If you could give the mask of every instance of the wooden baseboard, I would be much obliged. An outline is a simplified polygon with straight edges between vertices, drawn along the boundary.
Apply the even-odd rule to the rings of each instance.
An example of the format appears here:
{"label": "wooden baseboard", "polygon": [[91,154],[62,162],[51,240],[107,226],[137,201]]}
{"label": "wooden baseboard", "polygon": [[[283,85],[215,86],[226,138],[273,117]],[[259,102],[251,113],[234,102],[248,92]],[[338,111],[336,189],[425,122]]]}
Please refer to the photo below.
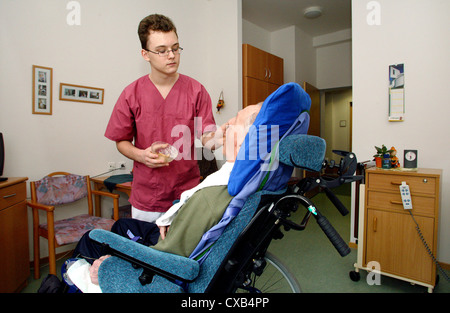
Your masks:
{"label": "wooden baseboard", "polygon": [[442,269],[446,270],[450,270],[450,264],[439,262],[438,262]]}
{"label": "wooden baseboard", "polygon": [[[62,258],[67,258],[72,255],[74,250],[73,249],[71,250],[66,251],[56,254],[56,259],[57,261],[61,259]],[[43,257],[45,258],[41,258],[39,262],[40,266],[47,265],[49,262],[48,257]],[[30,267],[33,268],[34,264],[34,260],[30,261]]]}
{"label": "wooden baseboard", "polygon": [[348,245],[351,249],[357,249],[358,246],[357,243],[351,242],[349,242]]}

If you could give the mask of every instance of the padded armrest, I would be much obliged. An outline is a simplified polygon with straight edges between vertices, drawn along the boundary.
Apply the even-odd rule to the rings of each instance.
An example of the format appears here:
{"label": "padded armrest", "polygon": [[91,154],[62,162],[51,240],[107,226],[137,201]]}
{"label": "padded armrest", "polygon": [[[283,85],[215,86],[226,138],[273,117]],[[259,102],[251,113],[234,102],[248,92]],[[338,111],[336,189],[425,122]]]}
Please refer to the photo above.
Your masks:
{"label": "padded armrest", "polygon": [[160,251],[133,241],[108,231],[96,229],[89,232],[89,237],[93,240],[101,244],[106,244],[113,253],[112,254],[144,268],[144,270],[149,270],[154,273],[165,277],[189,282],[193,281],[199,274],[200,267],[197,261],[181,256]]}

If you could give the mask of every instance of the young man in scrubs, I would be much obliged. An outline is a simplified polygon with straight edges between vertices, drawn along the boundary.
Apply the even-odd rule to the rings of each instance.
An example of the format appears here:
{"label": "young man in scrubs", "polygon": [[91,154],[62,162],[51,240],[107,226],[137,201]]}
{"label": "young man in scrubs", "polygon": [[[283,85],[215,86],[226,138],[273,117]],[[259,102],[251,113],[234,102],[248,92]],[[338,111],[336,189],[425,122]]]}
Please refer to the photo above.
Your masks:
{"label": "young man in scrubs", "polygon": [[[134,161],[132,189],[129,201],[132,205],[132,217],[144,221],[153,222],[171,207],[174,200],[178,199],[183,191],[190,189],[198,184],[200,175],[197,163],[194,157],[194,135],[201,139],[202,143],[211,149],[219,148],[223,144],[214,137],[215,124],[210,97],[206,90],[199,82],[178,72],[181,49],[175,26],[170,19],[162,15],[154,14],[143,19],[139,25],[138,32],[142,47],[141,54],[145,61],[150,63],[151,73],[138,79],[124,89],[115,106],[105,133],[106,137],[116,142],[117,148],[122,154]],[[156,140],[177,146],[182,159],[178,158],[169,164],[150,149]]]}

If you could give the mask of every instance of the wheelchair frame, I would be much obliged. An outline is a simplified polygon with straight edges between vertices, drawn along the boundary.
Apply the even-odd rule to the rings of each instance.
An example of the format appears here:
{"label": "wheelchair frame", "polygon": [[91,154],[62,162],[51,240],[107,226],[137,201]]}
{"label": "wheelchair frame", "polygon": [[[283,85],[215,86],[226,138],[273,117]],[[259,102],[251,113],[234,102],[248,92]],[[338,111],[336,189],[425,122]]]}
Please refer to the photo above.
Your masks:
{"label": "wheelchair frame", "polygon": [[[257,212],[250,223],[243,231],[222,263],[219,269],[207,288],[205,292],[222,293],[234,292],[239,289],[245,289],[251,292],[260,292],[249,286],[253,283],[251,278],[252,274],[261,275],[267,263],[265,259],[268,254],[270,261],[275,262],[278,269],[287,281],[293,292],[300,292],[300,286],[295,278],[285,266],[271,254],[267,250],[272,240],[282,239],[284,235],[281,230],[282,225],[285,231],[294,230],[301,231],[305,229],[311,216],[314,216],[317,222],[328,238],[342,257],[350,254],[350,249],[346,243],[323,215],[321,215],[317,208],[309,198],[304,195],[309,191],[318,187],[323,191],[343,216],[349,214],[347,209],[331,190],[343,184],[361,180],[364,176],[354,176],[358,165],[356,157],[353,153],[337,150],[332,151],[341,156],[341,161],[338,167],[338,177],[334,178],[324,175],[317,177],[308,177],[301,180],[294,186],[289,186],[286,192],[279,196],[262,196]],[[299,225],[289,219],[292,213],[297,211],[299,207],[306,208],[306,213]],[[322,168],[335,166],[324,162]]]}
{"label": "wheelchair frame", "polygon": [[[294,230],[300,231],[305,229],[309,220],[313,216],[330,241],[342,257],[350,254],[350,249],[346,243],[309,198],[305,196],[306,192],[318,187],[326,194],[342,215],[347,215],[348,211],[330,189],[337,187],[345,183],[361,180],[363,176],[354,176],[357,166],[356,156],[352,153],[340,151],[332,151],[342,156],[337,178],[322,176],[304,178],[295,185],[287,187],[286,191],[280,194],[262,194],[258,207],[250,222],[239,235],[228,252],[205,290],[206,293],[230,293],[242,290],[253,292],[261,292],[253,286],[254,281],[253,276],[261,276],[268,262],[273,265],[284,276],[293,292],[300,292],[300,287],[296,279],[278,259],[267,251],[272,239],[281,239],[284,235],[280,229],[282,225],[285,231]],[[187,284],[191,282],[123,254],[106,245],[104,245],[105,254],[111,254],[130,262],[136,268],[144,268],[139,280],[144,285],[152,282],[154,274],[173,280],[177,280]],[[297,211],[299,207],[305,208],[306,212],[300,225],[289,219],[292,213]],[[325,161],[322,168],[329,166]]]}

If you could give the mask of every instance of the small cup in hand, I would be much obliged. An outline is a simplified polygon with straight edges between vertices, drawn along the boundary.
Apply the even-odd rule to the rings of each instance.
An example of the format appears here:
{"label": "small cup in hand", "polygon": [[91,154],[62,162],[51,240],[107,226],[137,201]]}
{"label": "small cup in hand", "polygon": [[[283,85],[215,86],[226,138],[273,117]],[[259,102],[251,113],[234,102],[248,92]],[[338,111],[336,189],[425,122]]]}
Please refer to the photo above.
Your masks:
{"label": "small cup in hand", "polygon": [[171,162],[173,160],[178,156],[178,152],[176,148],[169,144],[164,142],[158,141],[157,141],[152,144],[151,149],[153,153],[158,154],[158,159],[159,159],[167,163]]}

